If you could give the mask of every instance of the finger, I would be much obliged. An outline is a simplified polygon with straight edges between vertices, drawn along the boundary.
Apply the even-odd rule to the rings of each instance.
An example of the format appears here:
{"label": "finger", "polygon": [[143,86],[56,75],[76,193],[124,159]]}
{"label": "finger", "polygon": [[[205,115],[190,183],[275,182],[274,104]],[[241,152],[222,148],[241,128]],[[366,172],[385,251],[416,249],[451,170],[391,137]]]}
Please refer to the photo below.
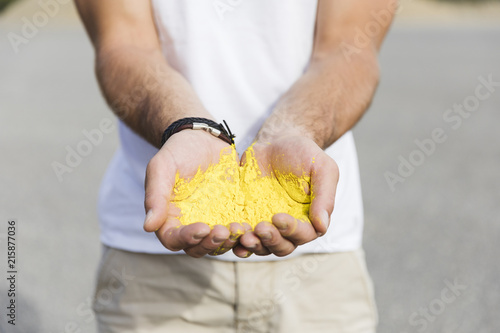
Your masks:
{"label": "finger", "polygon": [[310,177],[311,177],[311,186],[312,200],[309,213],[310,220],[318,235],[320,236],[325,234],[329,226],[330,217],[333,212],[337,185],[339,177],[339,170],[337,165],[334,160],[323,152],[321,152],[315,159],[316,161],[312,165]]}
{"label": "finger", "polygon": [[220,245],[217,249],[210,253],[208,254],[213,255],[220,255],[224,253],[225,253],[231,249],[237,244],[240,237],[240,236],[244,234],[245,232],[244,226],[238,223],[231,223],[229,226],[229,230],[230,234],[227,240],[225,240],[223,244]]}
{"label": "finger", "polygon": [[259,237],[252,231],[253,232],[248,232],[241,236],[240,239],[240,244],[246,249],[257,255],[269,255],[270,251],[263,246]]}
{"label": "finger", "polygon": [[217,249],[229,238],[230,234],[229,230],[224,226],[220,225],[216,225],[207,236],[202,239],[198,244],[192,247],[185,249],[186,254],[196,258],[199,258],[213,252]]}
{"label": "finger", "polygon": [[247,232],[251,232],[253,229],[251,225],[245,222],[242,224],[244,228],[244,232],[246,233]]}
{"label": "finger", "polygon": [[164,163],[160,156],[157,153],[150,161],[146,169],[145,188],[145,200],[144,204],[146,213],[146,217],[144,223],[144,231],[151,232],[158,230],[165,222],[167,218],[168,203],[169,203],[172,189],[174,185],[172,174],[174,171],[169,165]]}
{"label": "finger", "polygon": [[269,251],[277,256],[285,256],[291,253],[296,249],[296,245],[287,239],[283,237],[275,226],[270,223],[266,222],[262,222],[257,225],[254,231],[260,239],[263,246]]}
{"label": "finger", "polygon": [[237,257],[242,258],[247,258],[251,256],[252,254],[252,252],[248,250],[244,247],[242,245],[238,244],[233,248],[233,252]]}
{"label": "finger", "polygon": [[[242,236],[239,237],[237,245],[233,248],[233,253],[237,256],[241,258],[246,258],[250,257],[253,253],[247,249],[242,245],[241,246],[240,240]],[[244,228],[244,234],[247,233],[251,233],[252,231],[252,226],[246,222],[242,224]]]}
{"label": "finger", "polygon": [[172,218],[167,221],[156,233],[159,240],[166,248],[172,251],[177,251],[194,246],[200,243],[205,237],[211,233],[211,230],[209,226],[203,223],[196,223],[188,225],[181,225],[179,221]]}
{"label": "finger", "polygon": [[296,246],[304,244],[310,242],[318,237],[317,233],[315,229],[309,221],[302,221],[293,217],[288,214],[283,213],[279,213],[274,215],[272,219],[273,224],[279,232],[281,236],[290,241]]}

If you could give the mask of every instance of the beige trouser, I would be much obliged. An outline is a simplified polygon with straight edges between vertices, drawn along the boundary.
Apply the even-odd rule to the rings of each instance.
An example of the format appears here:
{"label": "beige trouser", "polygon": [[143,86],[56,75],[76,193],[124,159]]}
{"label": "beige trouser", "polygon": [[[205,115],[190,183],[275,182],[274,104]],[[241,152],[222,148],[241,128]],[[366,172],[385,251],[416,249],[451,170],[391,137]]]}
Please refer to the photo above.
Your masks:
{"label": "beige trouser", "polygon": [[227,262],[206,258],[196,259],[183,255],[157,255],[133,253],[105,247],[99,271],[94,305],[100,333],[128,332],[169,333],[211,332],[216,333],[271,332],[295,332],[316,333],[327,332],[346,333],[357,332],[362,333],[375,332],[377,317],[371,280],[367,274],[363,251],[328,254],[309,254],[281,261],[265,262]]}

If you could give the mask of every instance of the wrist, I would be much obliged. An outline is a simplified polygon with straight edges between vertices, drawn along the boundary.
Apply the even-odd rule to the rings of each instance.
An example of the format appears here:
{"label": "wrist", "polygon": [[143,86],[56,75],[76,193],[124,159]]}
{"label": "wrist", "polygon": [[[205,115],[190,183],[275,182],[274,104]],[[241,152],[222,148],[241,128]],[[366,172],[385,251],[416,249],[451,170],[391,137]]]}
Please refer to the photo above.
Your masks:
{"label": "wrist", "polygon": [[[210,161],[210,163],[216,163],[223,149],[232,149],[229,145],[223,141],[206,132],[199,130],[184,130],[175,134],[160,148],[158,153],[162,154],[166,153],[174,156],[179,155],[186,157],[188,155],[190,160],[192,160],[194,164]],[[185,168],[180,163],[178,168]],[[209,161],[205,159],[209,157]],[[196,169],[191,171],[196,172]]]}
{"label": "wrist", "polygon": [[224,124],[215,122],[211,119],[207,118],[195,117],[185,117],[177,120],[170,124],[163,133],[160,147],[165,144],[169,138],[176,134],[186,130],[188,131],[201,132],[205,132],[210,135],[221,140],[230,145],[234,144],[234,139],[235,135],[233,135],[226,122],[223,121]]}
{"label": "wrist", "polygon": [[310,132],[302,128],[298,127],[288,126],[285,128],[278,130],[270,128],[266,126],[263,126],[256,136],[255,142],[258,144],[271,144],[277,141],[284,139],[284,138],[297,137],[314,141],[317,143],[316,141]]}

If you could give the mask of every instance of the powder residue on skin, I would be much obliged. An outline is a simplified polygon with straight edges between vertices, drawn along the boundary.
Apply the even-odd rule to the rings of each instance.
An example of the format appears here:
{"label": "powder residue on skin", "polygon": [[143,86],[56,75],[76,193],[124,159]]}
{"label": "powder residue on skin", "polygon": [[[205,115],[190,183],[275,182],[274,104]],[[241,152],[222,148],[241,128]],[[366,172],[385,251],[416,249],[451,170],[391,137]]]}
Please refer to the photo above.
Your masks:
{"label": "powder residue on skin", "polygon": [[173,192],[173,202],[181,211],[179,218],[183,225],[199,222],[205,223],[212,227],[216,225],[228,225],[233,222],[240,223],[247,223],[254,228],[259,222],[266,221],[271,222],[272,216],[278,213],[286,213],[298,219],[309,222],[309,211],[311,196],[309,192],[310,184],[310,177],[305,175],[299,177],[293,174],[278,174],[263,175],[256,160],[254,151],[252,146],[247,151],[246,162],[243,166],[239,166],[236,149],[232,146],[221,151],[219,163],[210,165],[206,171],[199,170],[192,179],[186,179],[176,176],[176,182]]}

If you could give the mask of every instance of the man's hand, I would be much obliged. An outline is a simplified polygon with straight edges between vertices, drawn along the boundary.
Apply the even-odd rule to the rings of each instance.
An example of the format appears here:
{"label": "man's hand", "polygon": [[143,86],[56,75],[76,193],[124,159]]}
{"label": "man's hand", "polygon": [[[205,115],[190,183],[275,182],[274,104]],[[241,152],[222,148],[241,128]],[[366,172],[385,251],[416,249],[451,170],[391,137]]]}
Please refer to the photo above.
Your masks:
{"label": "man's hand", "polygon": [[[145,206],[147,213],[144,229],[149,232],[155,231],[160,242],[168,249],[174,251],[184,250],[187,254],[193,257],[201,257],[207,254],[221,254],[234,246],[238,235],[243,233],[243,226],[237,223],[231,224],[229,229],[221,225],[216,226],[212,229],[202,221],[189,225],[182,225],[179,220],[180,211],[172,201],[172,193],[175,183],[176,174],[185,179],[191,178],[197,173],[198,169],[205,170],[211,165],[219,162],[221,150],[231,148],[225,142],[202,131],[184,130],[172,136],[151,160],[148,165],[146,173],[145,192]],[[239,166],[239,161],[235,158],[235,168]]]}
{"label": "man's hand", "polygon": [[[257,135],[257,142],[270,142],[270,145],[255,144],[254,148],[257,158],[263,166],[271,165],[271,171],[287,172],[289,165],[293,167],[301,166],[302,170],[296,170],[299,177],[303,171],[310,173],[313,200],[310,209],[310,218],[312,224],[301,222],[285,214],[278,214],[273,217],[271,223],[267,222],[259,223],[253,232],[248,232],[240,238],[240,244],[233,249],[236,256],[245,257],[252,253],[263,255],[271,253],[281,256],[289,254],[299,245],[306,243],[325,233],[333,206],[339,174],[337,164],[321,149],[326,149],[354,126],[369,106],[378,83],[379,73],[377,54],[384,37],[388,30],[397,4],[397,0],[376,0],[365,2],[358,0],[320,0],[318,5],[313,52],[307,70],[279,100]],[[379,32],[369,36],[366,46],[357,49],[351,54],[344,51],[357,44],[358,31],[371,23],[377,23]],[[373,13],[385,17],[382,21],[374,20]]]}
{"label": "man's hand", "polygon": [[[168,64],[162,51],[155,26],[151,1],[103,0],[75,0],[77,8],[95,49],[96,57],[96,73],[103,94],[114,111],[129,127],[154,146],[159,147],[163,131],[174,121],[186,117],[213,118],[207,110],[186,78]],[[147,170],[145,207],[148,212],[144,227],[146,231],[155,231],[162,244],[171,250],[177,251],[183,249],[190,255],[197,257],[210,253],[222,245],[221,250],[231,248],[235,242],[228,239],[230,232],[226,227],[218,226],[211,230],[209,226],[202,223],[186,226],[182,226],[177,218],[179,212],[169,199],[175,183],[176,172],[187,179],[195,174],[199,166],[203,169],[211,163],[218,163],[220,150],[227,146],[223,141],[200,131],[183,131],[172,136],[149,163]],[[229,227],[235,229],[238,225]]]}
{"label": "man's hand", "polygon": [[[299,178],[305,175],[310,177],[310,188],[306,188],[304,192],[311,192],[311,204],[309,214],[309,218],[311,222],[298,220],[287,214],[279,213],[273,216],[271,221],[264,221],[258,224],[253,231],[247,231],[240,239],[240,244],[233,249],[234,253],[240,257],[247,257],[250,252],[260,255],[267,255],[272,253],[278,256],[285,256],[293,252],[297,246],[307,243],[326,233],[329,223],[330,216],[333,210],[337,183],[339,176],[338,167],[334,160],[330,157],[312,140],[297,136],[285,136],[274,140],[270,143],[256,143],[253,147],[260,168],[265,175],[270,175],[277,178],[283,185],[284,179],[280,179],[280,175],[287,175],[292,173]],[[306,203],[306,197],[294,197],[294,193],[288,193],[296,201]],[[242,159],[242,163],[245,163],[245,154]]]}

